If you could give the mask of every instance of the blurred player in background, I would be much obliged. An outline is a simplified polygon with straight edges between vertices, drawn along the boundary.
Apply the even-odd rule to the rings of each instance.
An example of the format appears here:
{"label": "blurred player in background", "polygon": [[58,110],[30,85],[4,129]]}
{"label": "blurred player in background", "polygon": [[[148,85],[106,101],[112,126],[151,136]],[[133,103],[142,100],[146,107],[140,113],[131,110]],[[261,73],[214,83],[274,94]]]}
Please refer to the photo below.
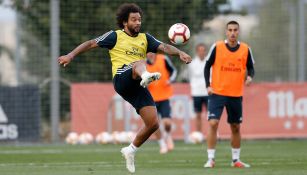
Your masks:
{"label": "blurred player in background", "polygon": [[[208,168],[213,168],[215,164],[215,148],[217,140],[217,131],[221,115],[224,107],[226,107],[227,115],[228,116],[227,121],[230,125],[231,131],[232,161],[231,163],[232,167],[245,168],[251,167],[249,165],[240,161],[240,154],[241,140],[240,125],[243,119],[242,112],[242,100],[244,83],[249,86],[254,75],[254,66],[253,68],[254,61],[250,47],[245,43],[238,41],[239,31],[239,24],[235,21],[229,21],[226,26],[226,35],[227,39],[224,41],[219,41],[214,44],[213,45],[210,50],[205,67],[205,78],[207,89],[209,95],[208,108],[208,117],[209,125],[207,137],[207,144],[208,160],[203,167]],[[210,67],[212,72],[211,83],[210,82]]]}
{"label": "blurred player in background", "polygon": [[135,154],[138,149],[159,127],[159,122],[156,108],[152,97],[146,87],[151,82],[159,79],[161,74],[157,72],[149,73],[146,69],[146,63],[145,61],[147,52],[160,52],[179,57],[186,64],[191,62],[191,57],[184,52],[170,45],[160,42],[148,33],[140,33],[143,12],[138,5],[131,3],[125,3],[118,8],[116,16],[117,20],[117,23],[121,30],[112,31],[112,30],[97,38],[84,42],[78,46],[68,54],[58,58],[59,64],[66,66],[78,55],[91,49],[99,47],[108,48],[112,64],[113,83],[115,91],[133,106],[141,117],[144,123],[144,125],[138,132],[133,142],[128,146],[121,149],[121,152],[126,160],[126,166],[129,172],[134,173],[135,171],[134,160]]}
{"label": "blurred player in background", "polygon": [[157,110],[160,115],[162,119],[162,124],[163,128],[158,129],[155,134],[156,134],[160,147],[160,154],[164,154],[174,149],[174,145],[173,140],[171,136],[171,128],[172,124],[171,115],[170,99],[173,94],[173,89],[171,85],[175,80],[177,75],[177,71],[169,58],[165,55],[161,54],[147,53],[147,70],[150,72],[161,72],[161,78],[155,82],[150,84],[148,88],[156,104]]}
{"label": "blurred player in background", "polygon": [[191,90],[191,94],[193,99],[193,103],[194,111],[196,115],[196,131],[203,133],[202,128],[202,116],[203,106],[205,106],[207,110],[208,95],[206,87],[206,85],[204,77],[204,69],[206,61],[205,56],[206,58],[207,50],[205,44],[201,43],[196,46],[196,56],[194,57],[192,62],[188,66],[188,71],[189,79]]}

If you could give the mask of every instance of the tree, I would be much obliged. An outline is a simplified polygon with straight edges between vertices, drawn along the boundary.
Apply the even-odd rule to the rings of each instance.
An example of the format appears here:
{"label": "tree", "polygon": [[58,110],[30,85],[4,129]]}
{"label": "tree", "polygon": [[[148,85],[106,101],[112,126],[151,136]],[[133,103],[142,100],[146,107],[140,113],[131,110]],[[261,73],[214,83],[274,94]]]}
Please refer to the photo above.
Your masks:
{"label": "tree", "polygon": [[[82,42],[99,36],[108,31],[117,29],[116,22],[115,11],[122,1],[116,0],[60,0],[60,54],[65,54]],[[25,49],[23,63],[24,69],[36,78],[37,83],[41,83],[49,77],[50,71],[50,55],[49,51],[50,39],[50,11],[49,4],[50,0],[31,0],[29,5],[25,6],[23,1],[15,1],[14,6],[20,18],[21,34],[21,44]],[[132,0],[136,3],[144,10],[144,19],[142,25],[142,31],[149,32],[155,36],[161,41],[168,42],[167,35],[167,31],[171,25],[178,22],[182,22],[188,25],[192,33],[200,30],[203,21],[212,17],[218,12],[217,8],[219,4],[223,4],[227,0],[210,1],[212,0],[178,0],[174,1],[164,0]],[[79,56],[73,60],[74,64],[65,69],[60,69],[61,73],[61,77],[73,82],[91,82],[95,81],[104,82],[112,80],[111,65],[109,57],[107,52],[100,49],[95,50]],[[64,116],[64,112],[69,111],[69,90],[65,87],[61,86],[62,98],[61,103],[65,104],[61,110],[61,116]],[[42,98],[43,116],[48,116],[49,88],[41,90]]]}
{"label": "tree", "polygon": [[[289,7],[293,6],[296,7],[296,1],[282,1],[269,0],[264,2],[264,3],[259,9],[259,24],[254,30],[254,34],[250,36],[249,42],[255,54],[256,62],[256,79],[263,81],[289,81],[289,61],[295,62],[296,58],[295,52],[291,54],[290,49],[296,46],[290,45],[289,41],[292,40],[290,32],[291,19],[289,13]],[[296,40],[295,38],[292,39]]]}
{"label": "tree", "polygon": [[[116,29],[115,9],[123,2],[111,0],[93,0],[89,1],[81,0],[72,1],[66,0],[60,0],[60,35],[61,39],[60,50],[61,55],[67,53],[81,42],[94,38],[112,29]],[[188,25],[192,33],[200,30],[203,20],[209,19],[214,16],[218,12],[217,8],[219,4],[224,4],[226,0],[215,1],[211,4],[209,0],[178,0],[174,1],[164,0],[155,0],[151,1],[139,0],[133,0],[144,10],[144,18],[142,26],[142,30],[152,34],[162,41],[168,42],[167,35],[168,28],[173,24],[178,22],[182,22]],[[32,0],[29,7],[25,8],[22,1],[16,1],[15,6],[20,15],[22,23],[21,27],[25,30],[23,43],[27,49],[26,64],[31,73],[37,76],[48,77],[49,70],[48,66],[49,62],[49,35],[50,21],[49,0]],[[75,65],[66,70],[61,69],[61,76],[73,81],[111,81],[111,65],[107,53],[98,50],[82,55],[74,61],[83,63]],[[31,69],[33,62],[41,64],[44,70]],[[32,50],[39,47],[39,51]]]}

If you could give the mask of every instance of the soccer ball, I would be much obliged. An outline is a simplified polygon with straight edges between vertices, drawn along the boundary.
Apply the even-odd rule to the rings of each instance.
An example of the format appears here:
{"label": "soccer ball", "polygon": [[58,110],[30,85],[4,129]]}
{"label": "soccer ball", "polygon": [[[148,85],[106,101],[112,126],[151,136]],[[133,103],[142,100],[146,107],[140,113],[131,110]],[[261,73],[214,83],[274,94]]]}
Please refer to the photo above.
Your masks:
{"label": "soccer ball", "polygon": [[189,142],[193,143],[194,144],[198,144],[203,142],[204,138],[202,133],[200,132],[194,131],[196,132],[192,132],[189,136]]}
{"label": "soccer ball", "polygon": [[97,134],[95,139],[96,143],[102,144],[106,144],[114,142],[113,141],[112,135],[107,132],[102,132],[98,134]]}
{"label": "soccer ball", "polygon": [[78,134],[75,132],[70,132],[67,136],[65,140],[67,144],[71,144],[74,145],[78,143]]}
{"label": "soccer ball", "polygon": [[129,143],[133,141],[136,136],[136,133],[135,133],[131,131],[127,131],[129,132],[122,131],[124,132],[120,132],[119,137],[119,139],[118,137],[120,143]]}
{"label": "soccer ball", "polygon": [[184,44],[189,40],[190,36],[190,31],[188,27],[184,24],[180,23],[175,23],[177,24],[172,25],[169,30],[168,32],[168,36],[171,42],[172,43],[177,45]]}
{"label": "soccer ball", "polygon": [[120,144],[121,136],[120,137],[120,132],[118,131],[113,131],[111,135],[112,137],[113,143],[116,144]]}
{"label": "soccer ball", "polygon": [[136,135],[136,133],[132,131],[128,131],[127,134],[127,139],[129,143],[133,141],[135,139]]}
{"label": "soccer ball", "polygon": [[118,137],[116,138],[119,143],[128,143],[128,137],[127,132],[123,131],[122,132],[118,132],[120,133],[116,136]]}
{"label": "soccer ball", "polygon": [[86,132],[84,132],[85,133],[81,133],[79,136],[78,141],[80,144],[88,144],[92,143],[94,139],[92,135],[90,133]]}

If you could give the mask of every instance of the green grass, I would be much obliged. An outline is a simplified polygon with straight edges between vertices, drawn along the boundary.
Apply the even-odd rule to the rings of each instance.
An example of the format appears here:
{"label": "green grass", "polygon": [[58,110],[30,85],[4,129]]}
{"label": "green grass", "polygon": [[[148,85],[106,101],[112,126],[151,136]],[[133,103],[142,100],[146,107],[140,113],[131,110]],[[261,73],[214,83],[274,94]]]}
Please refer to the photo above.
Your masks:
{"label": "green grass", "polygon": [[[218,143],[216,155],[216,167],[213,169],[204,169],[203,165],[207,158],[204,145],[193,145],[177,142],[174,152],[164,155],[158,154],[158,146],[156,142],[150,142],[145,144],[138,152],[136,158],[136,175],[198,175],[200,174],[233,175],[302,175],[307,174],[307,140],[260,140],[255,141],[243,141],[241,155],[241,159],[253,166],[248,169],[236,169],[230,167],[231,154],[230,152],[229,141],[222,141]],[[21,145],[17,146],[9,145],[2,145],[0,148],[0,174],[7,175],[122,175],[129,174],[125,168],[125,163],[119,152],[120,148],[124,145],[94,145],[84,146],[78,145],[74,146],[66,145]]]}

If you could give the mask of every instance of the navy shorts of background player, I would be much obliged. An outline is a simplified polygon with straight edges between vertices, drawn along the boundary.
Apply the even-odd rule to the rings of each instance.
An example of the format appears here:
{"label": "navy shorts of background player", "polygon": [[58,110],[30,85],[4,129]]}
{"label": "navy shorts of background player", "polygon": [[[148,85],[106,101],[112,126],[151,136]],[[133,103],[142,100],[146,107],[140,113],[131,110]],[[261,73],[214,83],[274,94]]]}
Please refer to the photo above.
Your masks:
{"label": "navy shorts of background player", "polygon": [[171,118],[170,112],[171,113],[170,101],[168,100],[162,100],[164,101],[159,101],[155,103],[156,105],[157,110],[158,114],[162,117],[160,118]]}
{"label": "navy shorts of background player", "polygon": [[194,112],[202,112],[202,108],[204,104],[205,105],[207,109],[208,101],[208,96],[193,96],[193,102]]}
{"label": "navy shorts of background player", "polygon": [[210,103],[208,103],[208,120],[213,119],[221,120],[220,119],[224,106],[226,107],[227,115],[228,115],[227,122],[230,123],[241,123],[242,121],[242,97],[235,97],[223,96],[215,94],[213,94],[209,96],[209,99]]}

